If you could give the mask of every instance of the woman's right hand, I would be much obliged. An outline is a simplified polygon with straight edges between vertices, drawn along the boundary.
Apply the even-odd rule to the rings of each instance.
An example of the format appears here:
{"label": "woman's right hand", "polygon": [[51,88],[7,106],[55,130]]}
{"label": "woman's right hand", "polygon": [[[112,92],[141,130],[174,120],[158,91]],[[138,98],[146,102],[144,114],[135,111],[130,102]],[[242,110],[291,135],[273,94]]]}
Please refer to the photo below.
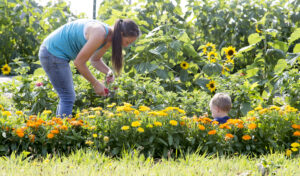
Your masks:
{"label": "woman's right hand", "polygon": [[96,82],[92,84],[95,92],[97,95],[106,96],[108,95],[108,92],[104,90],[107,89],[108,90],[105,86],[98,81],[96,81]]}

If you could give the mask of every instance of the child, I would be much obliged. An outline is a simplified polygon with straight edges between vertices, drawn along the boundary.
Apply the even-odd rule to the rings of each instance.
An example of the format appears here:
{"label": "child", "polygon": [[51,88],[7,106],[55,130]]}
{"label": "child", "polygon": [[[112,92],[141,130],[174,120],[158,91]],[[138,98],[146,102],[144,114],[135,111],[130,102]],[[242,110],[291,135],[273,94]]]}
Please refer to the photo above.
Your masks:
{"label": "child", "polygon": [[212,113],[212,117],[214,118],[214,121],[218,121],[220,125],[221,124],[226,123],[229,118],[228,114],[232,106],[232,104],[231,99],[229,95],[224,93],[218,93],[214,95],[210,102],[209,106]]}

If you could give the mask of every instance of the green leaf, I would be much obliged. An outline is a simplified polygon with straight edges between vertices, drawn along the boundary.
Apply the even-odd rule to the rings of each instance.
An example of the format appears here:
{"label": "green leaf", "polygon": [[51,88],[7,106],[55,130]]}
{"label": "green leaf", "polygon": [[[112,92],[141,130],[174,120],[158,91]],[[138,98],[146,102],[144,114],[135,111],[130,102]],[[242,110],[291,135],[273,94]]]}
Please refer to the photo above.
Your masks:
{"label": "green leaf", "polygon": [[204,69],[202,69],[205,74],[209,76],[213,75],[214,73],[213,67],[212,64],[207,64],[202,68]]}
{"label": "green leaf", "polygon": [[199,78],[195,80],[195,84],[199,85],[201,87],[205,88],[206,86],[209,82],[209,80],[204,78]]}
{"label": "green leaf", "polygon": [[196,57],[198,55],[193,46],[194,45],[188,44],[184,44],[183,49],[184,53],[190,57]]}
{"label": "green leaf", "polygon": [[168,144],[161,138],[157,138],[159,142],[165,145],[166,146],[168,146]]}
{"label": "green leaf", "polygon": [[168,141],[170,147],[173,143],[173,139],[172,135],[168,134]]}
{"label": "green leaf", "polygon": [[189,43],[190,41],[190,39],[186,32],[184,32],[180,33],[180,36],[178,38],[178,40],[184,42],[185,43]]}
{"label": "green leaf", "polygon": [[269,45],[275,49],[276,49],[283,50],[281,51],[287,52],[288,48],[288,44],[284,42],[280,41],[277,41],[277,40],[273,42],[268,42],[268,46]]}
{"label": "green leaf", "polygon": [[251,50],[255,48],[255,44],[253,44],[242,48],[237,52],[237,56],[245,52],[251,51]]}
{"label": "green leaf", "polygon": [[293,50],[293,53],[300,53],[300,43],[296,44]]}
{"label": "green leaf", "polygon": [[162,60],[163,56],[157,51],[158,50],[152,49],[150,50],[149,51],[149,52],[155,55],[160,57]]}
{"label": "green leaf", "polygon": [[181,43],[178,41],[173,41],[170,43],[170,47],[175,50],[178,51],[179,51],[181,47]]}
{"label": "green leaf", "polygon": [[291,35],[289,39],[289,46],[291,44],[296,40],[300,38],[300,28],[297,28]]}
{"label": "green leaf", "polygon": [[188,80],[188,74],[187,70],[181,70],[180,73],[180,79],[183,83],[184,82]]}
{"label": "green leaf", "polygon": [[277,64],[274,69],[275,73],[277,73],[277,74],[282,72],[283,70],[287,68],[287,63],[285,59],[282,59],[278,60]]}
{"label": "green leaf", "polygon": [[248,41],[250,45],[255,44],[259,42],[264,38],[257,33],[254,33],[252,34],[248,37]]}
{"label": "green leaf", "polygon": [[243,115],[246,116],[249,110],[250,112],[251,109],[251,104],[248,102],[243,102],[240,107],[240,109]]}
{"label": "green leaf", "polygon": [[161,78],[163,79],[167,79],[168,77],[168,72],[165,70],[158,69],[157,71],[156,69],[156,75]]}

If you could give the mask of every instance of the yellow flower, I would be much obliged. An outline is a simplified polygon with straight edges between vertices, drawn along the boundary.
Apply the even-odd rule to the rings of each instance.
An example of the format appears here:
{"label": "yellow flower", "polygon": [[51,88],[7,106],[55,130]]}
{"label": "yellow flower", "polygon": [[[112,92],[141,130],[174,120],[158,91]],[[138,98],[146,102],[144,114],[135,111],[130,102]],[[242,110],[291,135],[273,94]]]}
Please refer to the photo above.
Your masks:
{"label": "yellow flower", "polygon": [[296,148],[292,148],[290,149],[294,152],[298,151],[298,149]]}
{"label": "yellow flower", "polygon": [[151,110],[149,107],[145,106],[140,106],[139,109],[139,111],[143,111],[142,112]]}
{"label": "yellow flower", "polygon": [[175,120],[170,120],[169,123],[173,126],[177,126],[178,124],[179,123]]}
{"label": "yellow flower", "polygon": [[134,110],[134,114],[137,116],[141,113],[137,110]]}
{"label": "yellow flower", "polygon": [[216,130],[212,130],[208,132],[208,135],[212,135],[216,134],[217,131]]}
{"label": "yellow flower", "polygon": [[109,137],[108,136],[104,136],[103,138],[104,142],[108,143],[107,142],[109,141]]}
{"label": "yellow flower", "polygon": [[213,52],[209,52],[208,55],[208,57],[209,61],[215,63],[216,62],[217,54],[218,53],[216,53],[212,51]]}
{"label": "yellow flower", "polygon": [[99,136],[97,134],[93,134],[93,137],[96,138]]}
{"label": "yellow flower", "polygon": [[135,121],[131,123],[132,128],[133,127],[137,127],[141,126],[141,123],[139,121]]}
{"label": "yellow flower", "polygon": [[94,115],[89,115],[88,118],[93,119],[97,116]]}
{"label": "yellow flower", "polygon": [[144,129],[140,127],[137,129],[138,132],[143,133],[144,131]]}
{"label": "yellow flower", "polygon": [[145,127],[149,128],[153,128],[153,125],[151,124],[149,124]]}
{"label": "yellow flower", "polygon": [[199,124],[198,127],[199,129],[203,131],[204,129],[205,131],[205,127],[203,125]]}
{"label": "yellow flower", "polygon": [[286,155],[289,157],[292,153],[292,151],[288,149],[286,151]]}
{"label": "yellow flower", "polygon": [[244,140],[246,140],[246,141],[251,139],[251,136],[249,135],[245,135],[241,138]]}
{"label": "yellow flower", "polygon": [[3,75],[8,75],[11,71],[11,67],[9,66],[7,65],[9,64],[6,64],[1,68]]}
{"label": "yellow flower", "polygon": [[103,109],[100,107],[96,107],[91,109],[93,110],[91,111],[101,111]]}
{"label": "yellow flower", "polygon": [[19,115],[23,115],[23,112],[21,111],[16,111],[16,114]]}
{"label": "yellow flower", "polygon": [[236,52],[236,49],[234,47],[230,46],[224,49],[224,50],[226,54],[228,60],[228,57],[230,57],[230,58],[234,56]]}
{"label": "yellow flower", "polygon": [[180,65],[181,67],[181,68],[185,70],[189,68],[189,64],[185,61],[183,61],[183,63],[182,61]]}
{"label": "yellow flower", "polygon": [[3,111],[2,114],[3,116],[7,116],[8,117],[12,115],[10,111]]}
{"label": "yellow flower", "polygon": [[260,105],[253,110],[257,111],[262,110],[263,109],[261,105]]}
{"label": "yellow flower", "polygon": [[89,140],[88,140],[84,143],[88,145],[93,145],[95,143],[93,141]]}
{"label": "yellow flower", "polygon": [[113,103],[109,105],[106,106],[109,108],[111,108],[115,106],[116,104],[117,103]]}
{"label": "yellow flower", "polygon": [[131,107],[132,105],[132,104],[124,102],[123,103],[125,107]]}
{"label": "yellow flower", "polygon": [[128,126],[122,126],[121,129],[122,130],[124,131],[129,130],[130,127]]}
{"label": "yellow flower", "polygon": [[215,52],[216,50],[216,45],[209,42],[208,42],[203,49],[203,53],[206,54],[207,54],[208,51],[212,51]]}
{"label": "yellow flower", "polygon": [[295,142],[290,145],[294,148],[300,147],[300,144],[296,142]]}
{"label": "yellow flower", "polygon": [[257,126],[257,125],[253,123],[251,124],[250,125],[249,123],[248,128],[252,130],[258,127]]}
{"label": "yellow flower", "polygon": [[3,111],[4,111],[4,107],[1,105],[0,106],[0,110]]}
{"label": "yellow flower", "polygon": [[154,126],[162,126],[162,123],[157,121],[155,123],[154,121]]}
{"label": "yellow flower", "polygon": [[256,26],[256,32],[258,33],[262,33],[261,29],[260,31],[259,28],[258,24],[257,23]]}
{"label": "yellow flower", "polygon": [[208,84],[206,84],[206,87],[211,91],[209,92],[214,92],[216,88],[215,85],[215,81],[211,80],[211,82],[210,80]]}
{"label": "yellow flower", "polygon": [[[226,63],[230,63],[234,65],[234,61],[235,60],[231,59],[231,57],[227,57]],[[228,68],[227,72],[229,70]]]}
{"label": "yellow flower", "polygon": [[45,110],[41,113],[46,114],[51,114],[53,112],[50,110]]}

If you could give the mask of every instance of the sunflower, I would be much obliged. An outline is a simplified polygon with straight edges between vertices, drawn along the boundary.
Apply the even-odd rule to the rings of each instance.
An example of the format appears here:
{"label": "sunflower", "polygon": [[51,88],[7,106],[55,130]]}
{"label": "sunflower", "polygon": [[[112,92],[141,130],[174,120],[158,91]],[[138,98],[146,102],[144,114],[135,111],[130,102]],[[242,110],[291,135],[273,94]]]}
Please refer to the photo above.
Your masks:
{"label": "sunflower", "polygon": [[7,65],[9,64],[6,64],[1,68],[3,75],[8,75],[11,71],[11,67],[9,66]]}
{"label": "sunflower", "polygon": [[230,46],[229,47],[224,49],[226,54],[227,59],[230,58],[235,55],[236,51],[236,49],[234,47]]}
{"label": "sunflower", "polygon": [[216,88],[215,85],[215,81],[211,80],[211,81],[208,82],[210,83],[206,84],[206,85],[211,92],[214,92]]}
{"label": "sunflower", "polygon": [[204,47],[203,49],[203,53],[206,54],[207,54],[208,51],[213,52],[217,51],[216,50],[216,45],[212,43],[208,42]]}
{"label": "sunflower", "polygon": [[208,57],[209,61],[215,63],[216,61],[217,53],[213,51],[212,51],[208,53]]}
{"label": "sunflower", "polygon": [[226,63],[230,63],[234,65],[234,60],[229,57],[227,57]]}
{"label": "sunflower", "polygon": [[189,65],[186,61],[182,61],[184,62],[181,62],[180,67],[181,65],[181,68],[185,70],[188,69]]}

